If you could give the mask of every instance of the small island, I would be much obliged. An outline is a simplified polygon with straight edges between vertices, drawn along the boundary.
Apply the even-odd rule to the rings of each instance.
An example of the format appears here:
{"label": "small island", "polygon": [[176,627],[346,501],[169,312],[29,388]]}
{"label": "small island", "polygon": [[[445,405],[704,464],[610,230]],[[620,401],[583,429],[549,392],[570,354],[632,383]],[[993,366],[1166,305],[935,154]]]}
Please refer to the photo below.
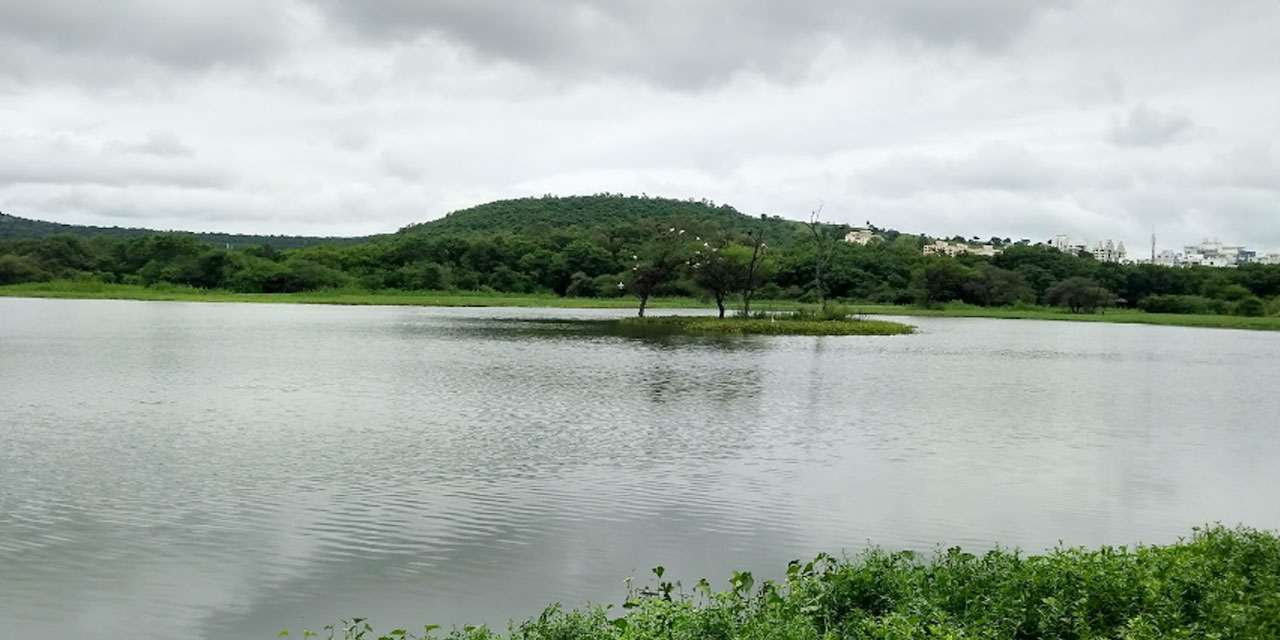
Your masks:
{"label": "small island", "polygon": [[871,320],[842,314],[831,317],[821,317],[810,314],[775,314],[764,317],[732,317],[722,318],[707,316],[669,316],[628,318],[618,321],[619,326],[625,330],[643,334],[652,332],[700,335],[734,334],[743,335],[861,336],[880,336],[912,334],[916,328],[907,324],[882,320]]}

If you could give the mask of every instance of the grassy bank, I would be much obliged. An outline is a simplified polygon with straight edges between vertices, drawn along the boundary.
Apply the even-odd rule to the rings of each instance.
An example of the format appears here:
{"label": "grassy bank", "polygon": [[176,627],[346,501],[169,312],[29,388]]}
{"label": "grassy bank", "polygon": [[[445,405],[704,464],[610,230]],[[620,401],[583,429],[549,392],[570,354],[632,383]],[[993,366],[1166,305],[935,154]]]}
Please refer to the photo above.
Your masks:
{"label": "grassy bank", "polygon": [[[162,301],[244,303],[267,303],[467,307],[536,307],[629,309],[637,306],[635,298],[570,298],[547,294],[516,294],[468,291],[407,292],[384,290],[375,293],[361,290],[328,290],[292,293],[260,294],[201,289],[172,285],[143,286],[86,282],[48,282],[5,286],[0,288],[0,297],[58,298],[63,299],[105,299]],[[693,298],[651,298],[649,308],[708,308],[709,304]]]}
{"label": "grassy bank", "polygon": [[618,322],[624,327],[638,332],[653,331],[661,332],[665,331],[689,334],[732,334],[832,336],[875,335],[879,336],[911,334],[915,327],[897,322],[852,318],[823,320],[802,318],[753,318],[679,317],[629,318]]}
{"label": "grassy bank", "polygon": [[[844,561],[823,556],[808,564],[792,563],[781,582],[755,581],[749,573],[734,573],[726,591],[714,592],[704,580],[693,586],[663,582],[661,568],[654,569],[656,585],[630,591],[624,612],[595,608],[565,611],[553,606],[537,618],[512,626],[505,635],[474,627],[454,630],[446,637],[470,640],[597,640],[714,640],[747,639],[810,640],[863,639],[904,640],[944,639],[1039,640],[1221,638],[1260,640],[1280,637],[1280,538],[1273,533],[1217,527],[1196,531],[1191,538],[1172,545],[1129,548],[1061,549],[1037,557],[999,550],[974,556],[954,547],[925,560],[910,552],[892,553],[874,550]],[[380,636],[363,620],[337,625],[334,637],[374,639],[435,637],[435,628],[424,628],[425,637],[397,629]]]}
{"label": "grassy bank", "polygon": [[1045,307],[1017,308],[999,307],[984,307],[956,304],[934,309],[895,305],[852,304],[847,308],[854,313],[868,315],[891,315],[921,317],[988,318],[1113,323],[1276,331],[1280,331],[1280,316],[1252,317],[1206,314],[1169,314],[1149,313],[1138,310],[1108,309],[1103,312],[1085,313],[1072,313],[1064,309]]}
{"label": "grassy bank", "polygon": [[[453,307],[489,307],[493,306],[626,309],[636,308],[636,300],[631,297],[609,298],[582,298],[560,297],[553,294],[515,294],[467,291],[405,292],[390,290],[371,292],[355,289],[328,290],[282,294],[256,294],[204,289],[164,284],[151,287],[82,281],[57,281],[0,286],[0,297],[145,300],[160,301],[430,306]],[[1280,331],[1280,316],[1254,317],[1219,315],[1162,314],[1112,309],[1098,313],[1076,313],[1049,307],[1011,308],[993,308],[956,304],[934,309],[897,305],[873,305],[856,303],[842,308],[855,314],[927,317],[965,317],[1144,324],[1195,327]],[[692,297],[652,298],[648,307],[658,309],[710,309],[711,304]],[[774,311],[790,311],[815,307],[794,301],[755,301],[752,308]]]}

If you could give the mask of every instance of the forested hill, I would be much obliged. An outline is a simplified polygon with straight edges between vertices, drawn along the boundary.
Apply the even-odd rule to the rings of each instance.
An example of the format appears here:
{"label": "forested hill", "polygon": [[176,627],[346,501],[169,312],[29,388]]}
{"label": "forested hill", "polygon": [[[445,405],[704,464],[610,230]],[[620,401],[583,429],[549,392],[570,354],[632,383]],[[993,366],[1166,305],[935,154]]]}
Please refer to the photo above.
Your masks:
{"label": "forested hill", "polygon": [[217,246],[231,245],[234,249],[251,245],[268,246],[278,250],[286,250],[326,244],[354,244],[368,241],[377,236],[361,237],[320,237],[273,235],[258,235],[176,231],[163,231],[145,228],[75,225],[35,220],[0,213],[0,240],[27,238],[41,238],[65,234],[83,237],[109,237],[124,240],[164,233],[171,233],[193,237],[205,243]]}
{"label": "forested hill", "polygon": [[584,231],[597,230],[616,230],[623,227],[648,227],[665,226],[696,229],[714,229],[743,232],[749,231],[764,232],[771,242],[784,244],[808,232],[799,222],[774,216],[749,216],[728,205],[702,200],[680,200],[658,197],[600,194],[588,196],[544,196],[495,201],[450,213],[440,219],[407,226],[398,232],[404,235],[452,236],[504,234],[539,236],[552,231],[574,228]]}

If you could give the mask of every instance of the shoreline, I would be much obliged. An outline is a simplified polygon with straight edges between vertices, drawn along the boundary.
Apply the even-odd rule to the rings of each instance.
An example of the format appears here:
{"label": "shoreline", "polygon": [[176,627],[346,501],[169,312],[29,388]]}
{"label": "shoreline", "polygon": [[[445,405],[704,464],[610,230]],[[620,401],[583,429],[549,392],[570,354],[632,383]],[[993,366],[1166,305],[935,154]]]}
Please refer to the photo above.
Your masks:
{"label": "shoreline", "polygon": [[[1134,640],[1201,637],[1272,638],[1280,620],[1280,601],[1272,587],[1280,576],[1280,539],[1274,532],[1217,525],[1194,528],[1191,536],[1166,545],[1058,547],[1037,555],[999,548],[975,555],[954,546],[927,554],[870,547],[857,555],[838,557],[823,553],[808,562],[792,561],[780,579],[757,579],[749,572],[733,572],[724,591],[704,579],[692,584],[664,580],[666,568],[654,567],[648,580],[625,579],[626,597],[622,609],[590,604],[574,608],[553,604],[536,617],[510,621],[506,633],[479,626],[425,624],[380,634],[366,618],[347,618],[332,625],[335,639],[421,640],[445,637],[461,640],[654,640],[676,638],[773,638],[803,640],[834,638],[895,638],[903,640],[978,638],[1123,638]],[[313,632],[283,630],[279,637],[314,637]]]}
{"label": "shoreline", "polygon": [[[53,282],[0,286],[0,298],[79,299],[272,304],[317,304],[349,306],[514,307],[582,309],[636,309],[635,298],[582,298],[560,297],[553,294],[519,294],[480,292],[411,292],[389,291],[373,293],[365,291],[347,290],[260,294],[198,289],[165,285],[153,287],[87,282]],[[1113,309],[1097,313],[1075,313],[1043,307],[1021,309],[951,305],[937,310],[900,305],[850,303],[840,305],[854,315],[953,318],[976,318],[1129,324],[1265,331],[1280,331],[1280,316],[1256,317],[1190,314],[1154,314],[1136,310]],[[649,309],[715,309],[710,302],[688,297],[651,298]],[[753,309],[767,311],[789,311],[817,308],[812,304],[783,300],[760,300],[753,302]]]}

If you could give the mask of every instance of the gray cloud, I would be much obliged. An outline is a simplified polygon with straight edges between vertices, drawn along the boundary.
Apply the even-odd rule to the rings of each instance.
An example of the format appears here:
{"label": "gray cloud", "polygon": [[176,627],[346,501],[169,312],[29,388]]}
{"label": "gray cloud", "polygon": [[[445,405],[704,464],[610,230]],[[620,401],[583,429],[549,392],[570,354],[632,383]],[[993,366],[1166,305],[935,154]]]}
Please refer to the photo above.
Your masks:
{"label": "gray cloud", "polygon": [[1113,117],[1108,136],[1113,143],[1123,146],[1158,147],[1173,143],[1181,136],[1192,130],[1194,125],[1190,119],[1181,114],[1161,111],[1144,105],[1140,105],[1129,110],[1125,116]]}
{"label": "gray cloud", "polygon": [[175,134],[167,132],[152,132],[144,139],[136,141],[109,141],[103,146],[108,152],[127,154],[139,154],[166,157],[189,157],[195,155],[195,151],[180,140]]}
{"label": "gray cloud", "polygon": [[499,0],[371,0],[355,3],[338,0],[314,0],[343,29],[370,38],[443,38],[485,59],[502,61],[553,72],[587,75],[622,74],[671,87],[694,87],[723,81],[741,71],[791,79],[804,77],[810,63],[831,45],[859,45],[887,39],[938,47],[963,46],[997,50],[1020,36],[1043,11],[1066,4],[1066,0],[975,0],[964,3],[924,0],[830,2],[826,0],[799,0],[783,3],[767,0],[578,0],[512,3]]}
{"label": "gray cloud", "polygon": [[1141,244],[1154,225],[1169,247],[1211,236],[1280,251],[1280,121],[1280,6],[1271,0],[976,0],[825,1],[721,0],[543,0],[539,2],[375,0],[168,0],[7,0],[0,9],[0,209],[13,214],[70,222],[276,233],[361,234],[390,230],[491,199],[547,193],[641,192],[730,203],[747,212],[800,217],[822,200],[833,222],[875,222],[910,232],[1039,238],[1061,233]]}
{"label": "gray cloud", "polygon": [[155,69],[192,70],[259,62],[288,44],[284,3],[264,3],[251,0],[220,0],[212,3],[195,0],[115,0],[109,3],[92,0],[6,0],[0,4],[0,50],[7,62],[0,66],[0,77],[33,81],[64,77],[92,84],[109,84],[140,80],[136,75]]}
{"label": "gray cloud", "polygon": [[66,185],[93,185],[122,187],[146,185],[160,185],[185,188],[225,189],[233,186],[235,180],[231,172],[223,167],[192,157],[193,153],[172,135],[157,134],[138,142],[123,143],[118,141],[101,142],[75,135],[64,133],[46,136],[0,136],[0,187],[29,184]]}

